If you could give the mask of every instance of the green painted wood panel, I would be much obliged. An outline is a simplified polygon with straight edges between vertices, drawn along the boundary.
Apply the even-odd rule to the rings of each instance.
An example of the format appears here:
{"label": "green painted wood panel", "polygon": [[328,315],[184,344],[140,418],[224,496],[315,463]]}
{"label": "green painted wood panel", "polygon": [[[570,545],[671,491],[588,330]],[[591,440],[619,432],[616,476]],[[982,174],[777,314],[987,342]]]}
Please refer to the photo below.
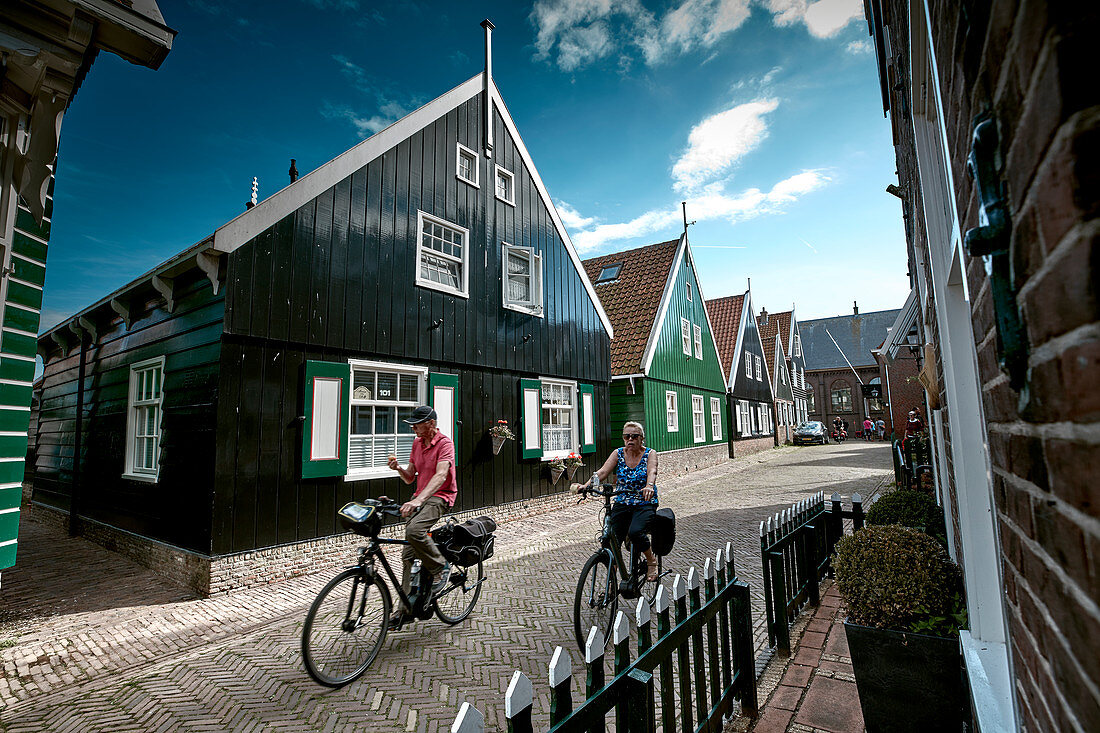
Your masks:
{"label": "green painted wood panel", "polygon": [[8,545],[0,546],[0,569],[13,566],[16,560],[16,544],[12,544]]}
{"label": "green painted wood panel", "polygon": [[21,505],[22,491],[22,487],[11,487],[0,489],[0,510],[13,508],[17,508]]}
{"label": "green painted wood panel", "polygon": [[[0,462],[0,484],[20,483],[22,481],[24,472],[24,463],[21,461]],[[0,562],[0,570],[5,566]],[[6,538],[0,538],[1,542]]]}
{"label": "green painted wood panel", "polygon": [[13,237],[13,252],[26,257],[45,263],[46,259],[47,245],[20,232],[16,231]]}
{"label": "green painted wood panel", "polygon": [[49,220],[44,219],[42,223],[38,224],[31,213],[27,209],[19,208],[17,212],[15,228],[21,231],[39,238],[48,241],[50,237],[51,224]]}
{"label": "green painted wood panel", "polygon": [[17,537],[20,517],[20,513],[17,509],[16,511],[10,511],[0,512],[0,537],[8,539]]}
{"label": "green painted wood panel", "polygon": [[[673,450],[725,443],[726,403],[724,392],[694,388],[653,379],[646,379],[645,391],[646,444],[660,451]],[[692,395],[703,396],[705,440],[698,443],[694,441],[692,402]],[[678,429],[675,433],[667,431],[666,394],[669,390],[677,394]],[[718,398],[722,433],[716,440],[712,428],[710,401],[712,397]]]}
{"label": "green painted wood panel", "polygon": [[[694,269],[685,256],[676,275],[673,292],[659,336],[655,353],[647,377],[682,385],[720,392],[724,392],[724,377],[707,320]],[[683,354],[682,342],[681,319],[688,319],[692,353],[690,357]],[[693,325],[701,327],[702,359],[695,358]],[[690,283],[691,301],[687,295],[687,288]]]}
{"label": "green painted wood panel", "polygon": [[[30,382],[34,379],[35,362],[10,357],[0,356],[0,379]],[[13,310],[10,306],[8,310]]]}
{"label": "green painted wood panel", "polygon": [[630,394],[630,386],[628,380],[613,380],[611,386],[611,399],[610,426],[613,436],[619,434],[615,432],[624,424],[629,421],[635,421],[646,425],[646,420],[643,389],[644,379],[635,379],[636,394]]}
{"label": "green painted wood panel", "polygon": [[33,333],[37,333],[39,324],[39,314],[34,311],[13,306],[9,306],[5,308],[3,323],[5,327],[12,328]]}
{"label": "green painted wood panel", "polygon": [[11,432],[26,431],[31,413],[25,410],[0,409],[0,431],[7,432]]}
{"label": "green painted wood panel", "polygon": [[42,292],[41,288],[37,288],[19,283],[9,281],[8,285],[7,302],[35,309],[40,309],[42,304]]}

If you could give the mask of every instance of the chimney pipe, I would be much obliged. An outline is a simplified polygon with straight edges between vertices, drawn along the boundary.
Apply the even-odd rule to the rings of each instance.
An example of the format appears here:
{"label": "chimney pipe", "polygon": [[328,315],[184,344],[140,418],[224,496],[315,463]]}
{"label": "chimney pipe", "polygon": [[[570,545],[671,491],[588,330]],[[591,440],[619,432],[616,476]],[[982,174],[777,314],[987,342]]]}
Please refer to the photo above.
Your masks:
{"label": "chimney pipe", "polygon": [[485,99],[485,117],[484,121],[485,135],[484,149],[486,157],[491,159],[493,148],[493,107],[491,93],[492,63],[491,34],[494,26],[490,20],[484,19],[481,24],[485,31],[484,35],[485,43],[485,64],[483,84]]}
{"label": "chimney pipe", "polygon": [[853,304],[853,315],[859,315],[858,304],[854,299]]}
{"label": "chimney pipe", "polygon": [[295,183],[299,176],[299,173],[296,167],[296,160],[292,158],[290,164],[289,174],[291,183]]}

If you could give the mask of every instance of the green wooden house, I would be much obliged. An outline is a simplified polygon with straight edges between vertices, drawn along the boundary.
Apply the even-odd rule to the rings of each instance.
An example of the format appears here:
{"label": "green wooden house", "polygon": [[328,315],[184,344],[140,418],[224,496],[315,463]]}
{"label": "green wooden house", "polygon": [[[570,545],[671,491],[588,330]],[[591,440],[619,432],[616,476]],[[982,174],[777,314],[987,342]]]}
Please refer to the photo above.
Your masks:
{"label": "green wooden house", "polygon": [[708,447],[725,443],[728,437],[725,381],[710,323],[700,290],[693,257],[686,234],[674,240],[585,260],[584,265],[616,333],[611,343],[611,430],[632,419],[646,427],[646,445],[661,452]]}

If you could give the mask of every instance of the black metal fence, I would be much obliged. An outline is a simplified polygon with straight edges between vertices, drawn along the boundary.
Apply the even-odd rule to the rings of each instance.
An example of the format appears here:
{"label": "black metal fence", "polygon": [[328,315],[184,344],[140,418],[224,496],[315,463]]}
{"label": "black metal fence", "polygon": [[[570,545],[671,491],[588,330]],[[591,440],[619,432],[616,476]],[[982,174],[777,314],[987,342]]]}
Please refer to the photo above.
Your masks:
{"label": "black metal fence", "polygon": [[[743,714],[757,715],[754,649],[748,584],[736,579],[730,544],[703,566],[701,587],[698,573],[693,566],[685,578],[677,574],[670,595],[665,587],[659,589],[652,608],[645,598],[638,599],[635,613],[637,656],[632,662],[630,620],[621,610],[616,616],[613,633],[614,655],[611,679],[606,679],[603,635],[593,627],[585,652],[586,672],[583,699],[574,705],[572,664],[568,652],[557,646],[549,666],[550,702],[550,731],[606,730],[607,716],[613,712],[616,731],[703,731],[721,731],[724,719],[732,712],[735,698],[740,701]],[[516,670],[505,695],[505,715],[509,732],[533,731],[532,716],[534,690],[529,677]],[[451,730],[457,733],[480,733],[485,727],[481,712],[464,702]]]}
{"label": "black metal fence", "polygon": [[813,606],[819,605],[819,582],[832,572],[831,557],[836,543],[844,533],[844,519],[852,519],[853,531],[862,528],[864,521],[862,498],[858,493],[851,496],[852,510],[843,509],[841,495],[833,494],[827,502],[823,491],[812,497],[797,503],[760,524],[761,555],[769,645],[784,654],[790,654],[790,625],[807,603]]}
{"label": "black metal fence", "polygon": [[911,436],[905,440],[898,440],[893,442],[893,454],[895,473],[895,478],[898,487],[913,490],[920,490],[922,477],[926,474],[931,475],[932,470],[930,444],[927,436]]}

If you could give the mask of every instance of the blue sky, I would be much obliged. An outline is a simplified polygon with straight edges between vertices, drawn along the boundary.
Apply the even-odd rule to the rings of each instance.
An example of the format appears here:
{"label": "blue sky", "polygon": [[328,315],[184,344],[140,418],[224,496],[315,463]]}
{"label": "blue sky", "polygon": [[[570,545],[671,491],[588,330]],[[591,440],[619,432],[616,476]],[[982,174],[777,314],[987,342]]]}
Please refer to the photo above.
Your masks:
{"label": "blue sky", "polygon": [[42,324],[47,328],[201,239],[243,210],[255,175],[262,200],[288,184],[289,158],[306,174],[403,115],[481,71],[483,62],[482,18],[494,21],[494,78],[583,258],[674,238],[682,228],[680,201],[688,200],[689,233],[707,299],[742,292],[751,276],[754,304],[776,312],[796,303],[801,320],[848,313],[856,299],[862,312],[901,307],[908,291],[900,202],[883,190],[896,179],[889,125],[884,118],[861,0],[541,0],[532,4],[407,2],[379,6],[360,0],[275,0],[263,3],[160,0],[166,23],[179,31],[172,51],[158,72],[136,67],[102,53],[64,118]]}

